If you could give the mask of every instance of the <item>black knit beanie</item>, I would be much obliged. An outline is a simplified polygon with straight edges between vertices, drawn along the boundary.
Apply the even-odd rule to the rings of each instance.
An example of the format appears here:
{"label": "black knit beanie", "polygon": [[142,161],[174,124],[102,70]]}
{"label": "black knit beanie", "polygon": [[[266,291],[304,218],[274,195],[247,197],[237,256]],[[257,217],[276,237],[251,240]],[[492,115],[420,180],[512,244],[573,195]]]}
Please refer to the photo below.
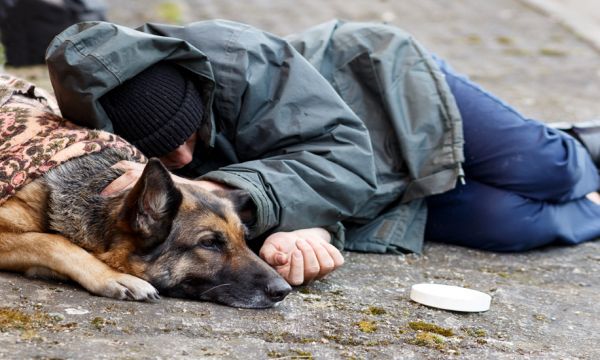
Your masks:
{"label": "black knit beanie", "polygon": [[194,83],[185,77],[181,70],[175,65],[161,62],[152,66],[115,88],[100,98],[100,103],[113,124],[114,132],[124,138],[135,146],[148,157],[161,157],[171,152],[181,145],[200,127],[204,109],[200,95]]}

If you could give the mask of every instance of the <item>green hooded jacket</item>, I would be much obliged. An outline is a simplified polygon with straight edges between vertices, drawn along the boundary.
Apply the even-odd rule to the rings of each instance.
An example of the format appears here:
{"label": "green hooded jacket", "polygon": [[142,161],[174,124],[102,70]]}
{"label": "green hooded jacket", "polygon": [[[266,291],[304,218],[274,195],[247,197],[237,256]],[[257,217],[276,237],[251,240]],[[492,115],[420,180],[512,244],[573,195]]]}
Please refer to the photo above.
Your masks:
{"label": "green hooded jacket", "polygon": [[429,54],[405,32],[387,25],[332,21],[284,39],[243,24],[218,20],[198,22],[185,26],[147,24],[136,30],[104,22],[89,22],[73,25],[55,38],[47,50],[46,58],[55,94],[64,117],[82,125],[112,131],[112,125],[98,101],[101,96],[156,62],[167,60],[187,69],[201,90],[206,109],[192,163],[180,171],[183,175],[221,182],[248,191],[256,206],[256,220],[250,231],[252,238],[260,238],[270,233],[319,226],[326,227],[333,233],[335,246],[352,250],[374,252],[421,251],[426,217],[425,196],[453,189],[461,172],[463,138],[460,114],[443,76]]}

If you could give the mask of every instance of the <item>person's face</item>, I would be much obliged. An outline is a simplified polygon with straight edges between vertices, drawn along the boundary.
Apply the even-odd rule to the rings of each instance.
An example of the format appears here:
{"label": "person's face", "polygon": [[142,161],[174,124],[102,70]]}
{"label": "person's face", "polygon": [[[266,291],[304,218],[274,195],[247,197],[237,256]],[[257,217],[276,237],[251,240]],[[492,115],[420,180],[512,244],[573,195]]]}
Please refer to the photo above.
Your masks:
{"label": "person's face", "polygon": [[185,143],[181,145],[176,149],[158,159],[170,170],[180,169],[192,161],[193,157],[194,150],[197,138],[197,134],[195,132]]}

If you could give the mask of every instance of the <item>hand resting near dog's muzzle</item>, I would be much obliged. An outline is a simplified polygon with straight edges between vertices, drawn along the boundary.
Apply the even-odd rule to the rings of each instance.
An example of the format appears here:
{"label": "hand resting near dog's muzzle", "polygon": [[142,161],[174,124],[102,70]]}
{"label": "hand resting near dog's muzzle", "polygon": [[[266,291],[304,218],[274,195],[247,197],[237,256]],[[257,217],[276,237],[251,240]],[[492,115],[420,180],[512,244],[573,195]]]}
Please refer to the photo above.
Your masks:
{"label": "hand resting near dog's muzzle", "polygon": [[[112,245],[116,249],[97,256],[114,268],[126,268],[127,272],[148,281],[164,295],[217,302],[232,306],[257,308],[268,307],[282,300],[292,289],[270,266],[265,263],[247,247],[245,239],[246,229],[236,212],[243,209],[251,202],[246,192],[238,190],[210,192],[190,184],[175,184],[166,168],[157,159],[151,159],[133,189],[108,198],[95,196],[101,188],[92,186],[84,191],[94,192],[91,197],[117,211],[112,212],[112,216],[104,217],[107,229],[114,223],[113,230],[122,244]],[[114,257],[112,253],[120,253],[125,245],[132,249],[128,256]],[[64,234],[69,228],[54,228]],[[71,166],[77,167],[77,162],[70,162]],[[107,176],[105,180],[112,180],[112,176]],[[68,222],[70,228],[75,220]],[[81,243],[84,248],[89,244]],[[60,167],[55,172],[62,172]],[[108,169],[107,174],[114,173]]]}
{"label": "hand resting near dog's muzzle", "polygon": [[[41,267],[75,280],[91,292],[103,296],[136,300],[151,300],[157,298],[155,287],[163,295],[222,303],[231,306],[247,308],[267,308],[284,299],[291,290],[289,284],[273,269],[247,247],[245,239],[245,227],[237,213],[250,202],[248,194],[240,190],[221,190],[212,192],[186,183],[174,183],[169,172],[157,159],[151,159],[133,188],[107,196],[99,195],[102,190],[123,171],[110,167],[119,161],[130,159],[114,150],[105,151],[71,160],[47,172],[42,179],[48,201],[47,214],[48,230],[62,235],[109,266],[105,269],[87,259],[88,266],[81,264],[85,256],[69,261],[75,265],[52,262],[32,262],[30,266],[8,266],[0,261],[0,268],[24,271]],[[31,185],[40,186],[35,180]]]}

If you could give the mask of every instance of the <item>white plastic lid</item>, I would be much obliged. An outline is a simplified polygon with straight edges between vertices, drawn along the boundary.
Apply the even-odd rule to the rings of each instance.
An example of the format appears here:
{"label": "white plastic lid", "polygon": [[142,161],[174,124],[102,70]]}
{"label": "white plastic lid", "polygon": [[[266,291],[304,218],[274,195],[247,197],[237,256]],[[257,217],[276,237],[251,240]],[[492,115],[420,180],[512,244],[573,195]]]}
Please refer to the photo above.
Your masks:
{"label": "white plastic lid", "polygon": [[432,307],[448,310],[464,312],[481,312],[489,310],[491,302],[491,296],[482,292],[461,287],[448,285],[422,283],[411,286],[410,299],[416,302]]}

